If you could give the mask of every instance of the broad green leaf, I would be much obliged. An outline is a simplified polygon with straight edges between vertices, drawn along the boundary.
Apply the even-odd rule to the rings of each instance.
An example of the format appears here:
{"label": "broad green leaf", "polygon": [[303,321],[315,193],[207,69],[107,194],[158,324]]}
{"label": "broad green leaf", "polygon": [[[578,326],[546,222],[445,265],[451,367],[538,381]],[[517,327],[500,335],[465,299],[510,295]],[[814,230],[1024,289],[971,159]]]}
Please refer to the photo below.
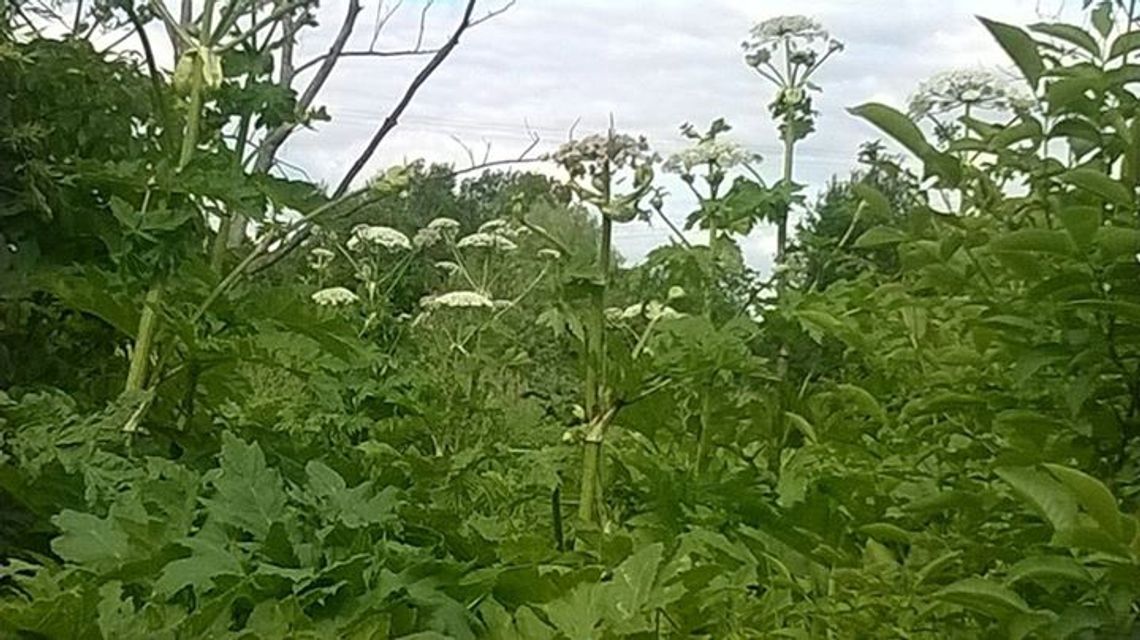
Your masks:
{"label": "broad green leaf", "polygon": [[850,399],[864,412],[881,422],[886,423],[888,419],[887,415],[881,404],[871,393],[859,386],[853,384],[844,383],[837,385],[837,390]]}
{"label": "broad green leaf", "polygon": [[873,220],[886,220],[892,218],[892,208],[889,201],[883,193],[874,187],[864,182],[853,182],[851,185],[852,190],[862,201],[871,215]]}
{"label": "broad green leaf", "polygon": [[1023,581],[1038,582],[1064,581],[1088,584],[1093,581],[1091,574],[1079,563],[1071,557],[1063,556],[1033,556],[1018,562],[1009,569],[1006,583],[1011,584]]}
{"label": "broad green leaf", "polygon": [[[1122,514],[1118,510],[1117,501],[1107,487],[1098,480],[1078,470],[1055,464],[1044,464],[1045,467],[1074,493],[1081,507],[1098,522],[1103,529],[1111,536],[1121,539],[1123,531],[1121,525]],[[1126,543],[1131,540],[1121,540]]]}
{"label": "broad green leaf", "polygon": [[857,238],[852,246],[855,248],[871,248],[903,242],[909,239],[908,234],[893,227],[883,226],[877,226],[869,229]]}
{"label": "broad green leaf", "polygon": [[887,542],[908,543],[912,542],[913,534],[898,526],[890,523],[880,522],[861,526],[858,530],[862,533],[880,541]]}
{"label": "broad green leaf", "polygon": [[598,637],[597,628],[604,618],[607,605],[601,590],[597,584],[587,582],[578,585],[563,597],[543,605],[543,610],[552,624],[570,640],[593,640]]}
{"label": "broad green leaf", "polygon": [[64,559],[98,572],[110,571],[128,560],[130,548],[129,539],[127,535],[113,518],[99,518],[93,515],[67,509],[53,517],[52,522],[62,533],[51,542],[52,550]]}
{"label": "broad green leaf", "polygon": [[1023,599],[1013,591],[997,582],[977,577],[970,577],[951,584],[936,593],[933,597],[947,602],[951,602],[983,614],[1002,619],[1017,613],[1028,613],[1030,609]]}
{"label": "broad green leaf", "polygon": [[275,470],[268,468],[259,444],[247,444],[226,431],[223,435],[221,468],[210,481],[216,491],[214,497],[205,501],[211,516],[224,523],[246,530],[260,539],[265,538],[274,522],[280,521],[285,515],[286,497],[280,476]]}
{"label": "broad green leaf", "polygon": [[1100,56],[1100,47],[1094,37],[1087,32],[1074,25],[1062,23],[1039,23],[1029,26],[1030,30],[1063,40],[1080,48],[1096,57]]}
{"label": "broad green leaf", "polygon": [[915,123],[903,113],[889,106],[877,103],[868,103],[849,109],[852,114],[866,120],[884,132],[916,156],[923,159],[937,152],[926,139],[923,133]]}
{"label": "broad green leaf", "polygon": [[1098,207],[1077,205],[1064,207],[1058,212],[1058,216],[1075,246],[1083,250],[1089,247],[1101,224],[1101,211]]}
{"label": "broad green leaf", "polygon": [[1045,68],[1035,42],[1025,31],[1018,27],[979,17],[978,18],[1020,70],[1031,87],[1035,89]]}
{"label": "broad green leaf", "polygon": [[1140,48],[1140,31],[1130,31],[1119,36],[1113,41],[1109,51],[1108,60],[1112,60],[1116,58],[1125,56]]}
{"label": "broad green leaf", "polygon": [[1097,229],[1093,241],[1103,254],[1110,259],[1125,256],[1130,258],[1140,253],[1140,230],[1117,226],[1107,226]]}
{"label": "broad green leaf", "polygon": [[994,237],[990,242],[989,246],[996,251],[1021,251],[1070,255],[1073,250],[1073,245],[1066,233],[1062,231],[1026,228],[1014,231]]}
{"label": "broad green leaf", "polygon": [[170,562],[164,566],[154,586],[156,594],[163,598],[168,598],[187,586],[192,587],[196,596],[200,598],[213,589],[217,578],[223,576],[245,576],[240,560],[218,542],[198,536],[178,541],[178,545],[190,550],[190,556]]}
{"label": "broad green leaf", "polygon": [[1078,512],[1077,503],[1073,496],[1065,487],[1048,475],[1031,467],[1005,467],[996,470],[997,475],[1011,486],[1018,496],[1046,518],[1056,531],[1076,527]]}
{"label": "broad green leaf", "polygon": [[1074,169],[1060,175],[1059,179],[1064,182],[1095,194],[1108,201],[1120,205],[1130,205],[1132,201],[1132,195],[1129,189],[1119,182],[1099,171],[1091,169]]}
{"label": "broad green leaf", "polygon": [[663,592],[656,586],[657,573],[663,559],[664,545],[659,542],[641,548],[615,568],[612,581],[605,586],[605,600],[612,609],[606,615],[621,633],[632,633],[651,629],[649,613],[652,609],[662,608],[681,596],[680,585],[669,593]]}

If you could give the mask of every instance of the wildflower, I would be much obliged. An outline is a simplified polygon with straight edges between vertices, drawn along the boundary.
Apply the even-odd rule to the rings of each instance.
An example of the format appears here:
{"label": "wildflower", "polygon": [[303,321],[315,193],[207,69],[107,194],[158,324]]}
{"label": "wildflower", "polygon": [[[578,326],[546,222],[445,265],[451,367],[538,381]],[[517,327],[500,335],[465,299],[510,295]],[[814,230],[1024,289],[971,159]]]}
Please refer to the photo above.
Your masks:
{"label": "wildflower", "polygon": [[982,109],[1000,111],[1032,109],[1036,104],[1034,97],[1022,86],[1008,82],[992,71],[985,69],[960,69],[940,73],[921,83],[908,101],[908,109],[911,116],[917,118],[944,113],[965,106]]}
{"label": "wildflower", "polygon": [[352,234],[347,246],[351,250],[359,250],[366,245],[378,246],[391,250],[412,250],[411,242],[406,235],[395,229],[383,226],[359,225],[353,229]]}
{"label": "wildflower", "polygon": [[683,288],[679,286],[671,286],[668,291],[667,297],[670,301],[678,299],[685,297],[686,294]]}
{"label": "wildflower", "polygon": [[817,20],[801,15],[786,15],[765,20],[755,25],[751,30],[752,42],[761,45],[774,44],[786,38],[801,39],[808,42],[818,39],[829,39],[829,34]]}
{"label": "wildflower", "polygon": [[500,251],[508,252],[517,249],[517,245],[510,240],[500,235],[494,234],[477,232],[473,234],[466,236],[459,241],[456,246],[460,248],[489,248]]}
{"label": "wildflower", "polygon": [[424,303],[424,306],[430,309],[436,309],[441,307],[462,308],[492,308],[495,306],[493,301],[489,298],[481,293],[474,291],[455,291],[432,297]]}
{"label": "wildflower", "polygon": [[551,156],[554,161],[562,166],[574,177],[598,174],[603,163],[608,163],[611,171],[627,167],[633,168],[653,163],[655,156],[651,153],[647,140],[643,137],[635,137],[625,134],[595,134],[565,143]]}
{"label": "wildflower", "polygon": [[537,253],[537,257],[543,260],[554,261],[559,260],[562,256],[561,252],[555,249],[549,248],[542,248]]}
{"label": "wildflower", "polygon": [[433,246],[439,243],[442,239],[442,234],[438,229],[434,229],[429,227],[419,229],[413,238],[412,242],[415,247],[421,249]]}
{"label": "wildflower", "polygon": [[631,319],[636,318],[642,315],[644,308],[640,302],[636,304],[627,307],[621,312],[620,317],[622,319]]}
{"label": "wildflower", "polygon": [[440,269],[450,274],[456,273],[460,271],[460,267],[457,263],[450,261],[439,261],[434,264],[435,267]]}
{"label": "wildflower", "polygon": [[679,318],[683,315],[672,308],[657,301],[651,301],[645,307],[645,316],[651,321],[655,321],[661,319],[675,319]]}
{"label": "wildflower", "polygon": [[328,266],[331,261],[335,258],[335,253],[325,248],[318,247],[313,249],[309,252],[311,259],[309,263],[311,268],[317,270],[321,270]]}
{"label": "wildflower", "polygon": [[712,164],[717,168],[724,170],[756,160],[760,158],[734,142],[712,139],[707,139],[673,154],[662,164],[665,171],[682,175],[691,175],[694,168]]}
{"label": "wildflower", "polygon": [[493,219],[483,223],[477,230],[477,232],[490,234],[506,232],[509,228],[509,224],[507,220],[501,219]]}
{"label": "wildflower", "polygon": [[342,287],[333,287],[320,290],[311,295],[311,299],[320,306],[339,306],[353,304],[359,300],[358,296],[349,289]]}
{"label": "wildflower", "polygon": [[460,223],[452,218],[444,217],[436,217],[428,223],[427,228],[436,230],[443,234],[456,233],[460,228]]}

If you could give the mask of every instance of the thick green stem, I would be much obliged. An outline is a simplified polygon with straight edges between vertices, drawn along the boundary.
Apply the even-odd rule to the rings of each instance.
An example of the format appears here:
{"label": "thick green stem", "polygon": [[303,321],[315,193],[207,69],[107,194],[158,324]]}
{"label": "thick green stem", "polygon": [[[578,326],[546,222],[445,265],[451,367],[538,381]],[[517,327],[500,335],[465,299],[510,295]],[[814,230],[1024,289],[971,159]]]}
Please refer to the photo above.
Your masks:
{"label": "thick green stem", "polygon": [[145,386],[154,339],[158,326],[158,307],[161,301],[161,289],[157,286],[153,286],[147,293],[141,315],[125,387],[125,392],[141,391]]}
{"label": "thick green stem", "polygon": [[584,445],[583,453],[582,478],[578,509],[578,517],[581,524],[588,525],[596,525],[598,521],[597,504],[600,482],[599,468],[602,449],[602,442],[593,442],[587,441]]}
{"label": "thick green stem", "polygon": [[[783,165],[783,173],[782,178],[785,185],[790,185],[793,179],[794,151],[795,142],[791,122],[785,124],[785,131],[783,137],[784,146]],[[790,215],[790,205],[788,205],[779,221],[777,232],[777,238],[776,265],[784,264],[786,256],[788,219]]]}
{"label": "thick green stem", "polygon": [[710,408],[710,400],[711,394],[710,385],[706,385],[702,392],[699,420],[700,426],[698,436],[696,456],[693,470],[695,476],[699,476],[703,471],[708,451],[708,444],[710,436],[709,412]]}
{"label": "thick green stem", "polygon": [[605,323],[604,312],[609,279],[613,224],[608,214],[610,199],[610,170],[608,163],[603,167],[602,181],[605,186],[599,207],[602,213],[602,233],[600,241],[598,260],[598,282],[593,295],[587,332],[585,410],[590,427],[584,447],[579,507],[579,521],[588,528],[595,526],[599,523],[598,504],[601,492],[601,476],[600,472],[604,429],[605,425],[602,419],[606,373]]}

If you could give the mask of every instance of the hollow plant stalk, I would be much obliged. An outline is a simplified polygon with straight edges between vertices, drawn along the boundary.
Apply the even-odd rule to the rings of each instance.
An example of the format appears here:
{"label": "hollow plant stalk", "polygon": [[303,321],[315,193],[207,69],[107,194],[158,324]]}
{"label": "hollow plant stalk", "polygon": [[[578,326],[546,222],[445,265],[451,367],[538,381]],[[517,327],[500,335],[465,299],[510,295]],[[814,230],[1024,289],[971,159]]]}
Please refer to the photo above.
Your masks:
{"label": "hollow plant stalk", "polygon": [[601,494],[601,463],[604,440],[604,425],[601,420],[606,382],[605,324],[604,311],[609,278],[613,223],[608,214],[610,199],[610,169],[608,161],[603,166],[602,182],[604,191],[601,195],[602,229],[598,256],[599,278],[591,303],[589,329],[587,333],[585,412],[589,426],[583,446],[582,474],[578,509],[579,522],[589,528],[599,524],[598,504]]}
{"label": "hollow plant stalk", "polygon": [[[140,315],[135,345],[132,355],[125,387],[126,392],[143,390],[147,380],[150,361],[160,323],[158,312],[162,297],[161,283],[157,282],[152,283],[146,294],[146,301]],[[183,170],[189,163],[197,146],[204,89],[204,62],[201,55],[195,55],[194,60],[186,125],[179,156],[178,171]],[[209,46],[215,0],[207,0],[203,11],[201,30],[204,42]]]}

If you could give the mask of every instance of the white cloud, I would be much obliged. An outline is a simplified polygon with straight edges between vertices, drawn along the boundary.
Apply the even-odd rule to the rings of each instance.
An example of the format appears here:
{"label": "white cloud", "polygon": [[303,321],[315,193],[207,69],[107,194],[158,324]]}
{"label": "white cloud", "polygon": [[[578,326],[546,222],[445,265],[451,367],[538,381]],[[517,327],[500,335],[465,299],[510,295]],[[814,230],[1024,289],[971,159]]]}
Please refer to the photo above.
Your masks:
{"label": "white cloud", "polygon": [[[620,129],[644,134],[664,153],[682,144],[676,129],[685,120],[701,126],[722,115],[735,127],[735,138],[765,156],[764,174],[773,177],[779,165],[777,133],[765,110],[771,88],[742,63],[739,44],[754,21],[784,13],[811,13],[848,46],[821,70],[818,131],[798,148],[797,180],[817,185],[851,168],[859,143],[876,136],[875,130],[847,114],[844,108],[874,99],[901,106],[917,82],[945,68],[1008,63],[1003,54],[974,17],[975,13],[1019,24],[1038,20],[1042,0],[879,0],[870,2],[767,0],[522,0],[507,13],[470,31],[450,58],[427,83],[363,175],[413,157],[465,164],[466,152],[448,136],[454,134],[478,149],[490,142],[494,157],[510,157],[528,144],[525,122],[543,137],[539,152],[553,148],[577,120],[579,134],[603,129],[612,113]],[[355,58],[343,61],[321,98],[334,120],[295,136],[281,156],[318,179],[337,181],[425,59],[415,58],[386,59]],[[636,260],[669,237],[661,223],[624,225],[615,236],[622,252]],[[379,38],[381,48],[405,48],[416,40],[420,2],[407,2]],[[438,42],[453,26],[461,3],[445,2],[432,7],[426,37]],[[751,264],[766,267],[770,259],[773,233],[766,228],[744,243]],[[318,52],[343,10],[343,0],[322,7],[326,27],[301,45],[301,51]],[[664,182],[676,196],[670,204],[670,217],[681,222],[692,205],[679,182]],[[357,45],[365,48],[371,36],[371,15],[359,29]]]}

